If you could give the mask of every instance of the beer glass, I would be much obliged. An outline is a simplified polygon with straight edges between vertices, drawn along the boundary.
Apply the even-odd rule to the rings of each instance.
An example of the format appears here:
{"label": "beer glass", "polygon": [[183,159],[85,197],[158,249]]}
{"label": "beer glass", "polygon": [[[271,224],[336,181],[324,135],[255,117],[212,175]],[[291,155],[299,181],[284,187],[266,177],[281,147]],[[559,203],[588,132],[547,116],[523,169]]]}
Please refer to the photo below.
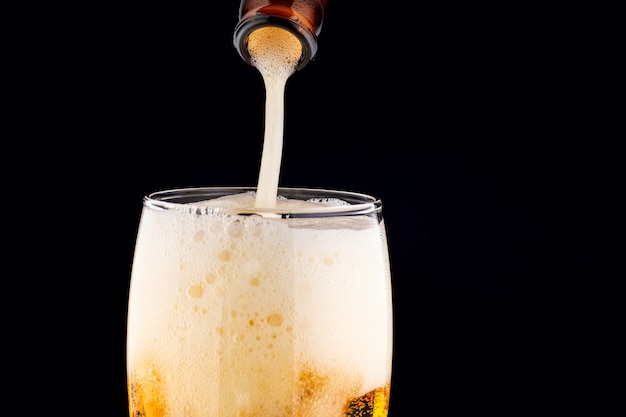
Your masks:
{"label": "beer glass", "polygon": [[380,199],[364,194],[338,190],[279,188],[275,208],[254,208],[254,187],[207,187],[157,191],[145,197],[137,234],[130,285],[127,327],[127,370],[130,417],[386,417],[389,403],[392,359],[392,311],[391,278],[386,235]]}

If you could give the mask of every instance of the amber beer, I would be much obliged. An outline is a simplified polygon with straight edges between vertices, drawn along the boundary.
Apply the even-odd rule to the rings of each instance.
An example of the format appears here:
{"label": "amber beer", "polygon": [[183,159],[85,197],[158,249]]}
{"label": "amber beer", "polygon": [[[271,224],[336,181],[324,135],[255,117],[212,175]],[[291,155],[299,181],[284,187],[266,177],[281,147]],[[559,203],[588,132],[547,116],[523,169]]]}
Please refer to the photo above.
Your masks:
{"label": "amber beer", "polygon": [[293,33],[301,41],[303,51],[298,68],[302,68],[311,60],[315,58],[317,51],[318,37],[322,27],[327,0],[242,0],[240,5],[239,20],[234,33],[234,44],[241,57],[247,62],[251,63],[250,54],[247,47],[247,40],[251,32],[261,27],[270,26],[280,27]]}
{"label": "amber beer", "polygon": [[392,307],[390,271],[380,201],[361,194],[333,191],[280,188],[277,206],[270,211],[254,208],[254,189],[201,188],[157,192],[145,198],[136,244],[129,295],[127,357],[130,417],[386,417],[389,403],[392,354]]}

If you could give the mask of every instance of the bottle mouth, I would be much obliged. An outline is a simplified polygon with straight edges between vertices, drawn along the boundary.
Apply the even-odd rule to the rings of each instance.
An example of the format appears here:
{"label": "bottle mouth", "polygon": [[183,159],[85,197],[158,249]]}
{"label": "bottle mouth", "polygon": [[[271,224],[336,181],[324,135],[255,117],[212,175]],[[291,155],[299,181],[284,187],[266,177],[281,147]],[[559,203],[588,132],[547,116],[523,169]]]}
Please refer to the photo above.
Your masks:
{"label": "bottle mouth", "polygon": [[301,70],[310,61],[314,59],[317,51],[317,37],[289,19],[273,16],[256,15],[253,19],[241,20],[235,28],[233,40],[234,45],[242,59],[251,65],[251,56],[247,46],[249,34],[262,27],[277,27],[287,30],[295,36],[300,42],[302,46],[302,53],[295,70]]}

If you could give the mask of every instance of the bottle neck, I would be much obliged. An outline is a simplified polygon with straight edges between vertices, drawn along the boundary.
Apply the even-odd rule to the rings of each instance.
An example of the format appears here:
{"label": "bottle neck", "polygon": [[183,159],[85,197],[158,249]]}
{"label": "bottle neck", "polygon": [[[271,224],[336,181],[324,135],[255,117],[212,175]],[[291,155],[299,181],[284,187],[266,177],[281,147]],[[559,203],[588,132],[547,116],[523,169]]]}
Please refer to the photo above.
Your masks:
{"label": "bottle neck", "polygon": [[250,53],[248,49],[248,37],[256,29],[269,26],[282,28],[293,34],[300,42],[302,46],[302,54],[296,69],[302,68],[315,58],[317,51],[317,38],[322,26],[324,8],[327,0],[318,0],[317,6],[308,6],[308,9],[301,10],[299,14],[295,10],[279,1],[272,5],[262,1],[265,5],[261,7],[254,7],[254,1],[248,0],[242,0],[239,17],[239,21],[235,28],[233,42],[236,49],[243,60],[252,65]]}

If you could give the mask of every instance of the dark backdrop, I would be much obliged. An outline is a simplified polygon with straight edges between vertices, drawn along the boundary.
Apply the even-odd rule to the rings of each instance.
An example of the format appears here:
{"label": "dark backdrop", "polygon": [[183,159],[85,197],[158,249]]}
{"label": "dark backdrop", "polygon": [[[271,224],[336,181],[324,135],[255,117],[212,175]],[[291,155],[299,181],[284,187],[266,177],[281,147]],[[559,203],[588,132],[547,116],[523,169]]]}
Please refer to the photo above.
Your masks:
{"label": "dark backdrop", "polygon": [[[339,188],[371,193],[383,199],[391,253],[395,309],[395,358],[391,414],[421,416],[625,416],[623,249],[623,154],[618,147],[624,140],[623,16],[616,2],[569,2],[559,5],[524,6],[453,3],[329,1],[316,60],[292,76],[287,85],[285,139],[281,185]],[[239,6],[235,0],[157,3],[27,2],[3,7],[0,17],[3,77],[3,202],[9,251],[7,263],[14,266],[6,296],[11,313],[5,317],[20,370],[10,384],[28,399],[19,401],[28,411],[40,406],[69,415],[123,416],[127,413],[124,359],[126,299],[136,229],[144,194],[165,187],[256,184],[263,132],[264,91],[260,75],[240,59],[231,43]]]}

